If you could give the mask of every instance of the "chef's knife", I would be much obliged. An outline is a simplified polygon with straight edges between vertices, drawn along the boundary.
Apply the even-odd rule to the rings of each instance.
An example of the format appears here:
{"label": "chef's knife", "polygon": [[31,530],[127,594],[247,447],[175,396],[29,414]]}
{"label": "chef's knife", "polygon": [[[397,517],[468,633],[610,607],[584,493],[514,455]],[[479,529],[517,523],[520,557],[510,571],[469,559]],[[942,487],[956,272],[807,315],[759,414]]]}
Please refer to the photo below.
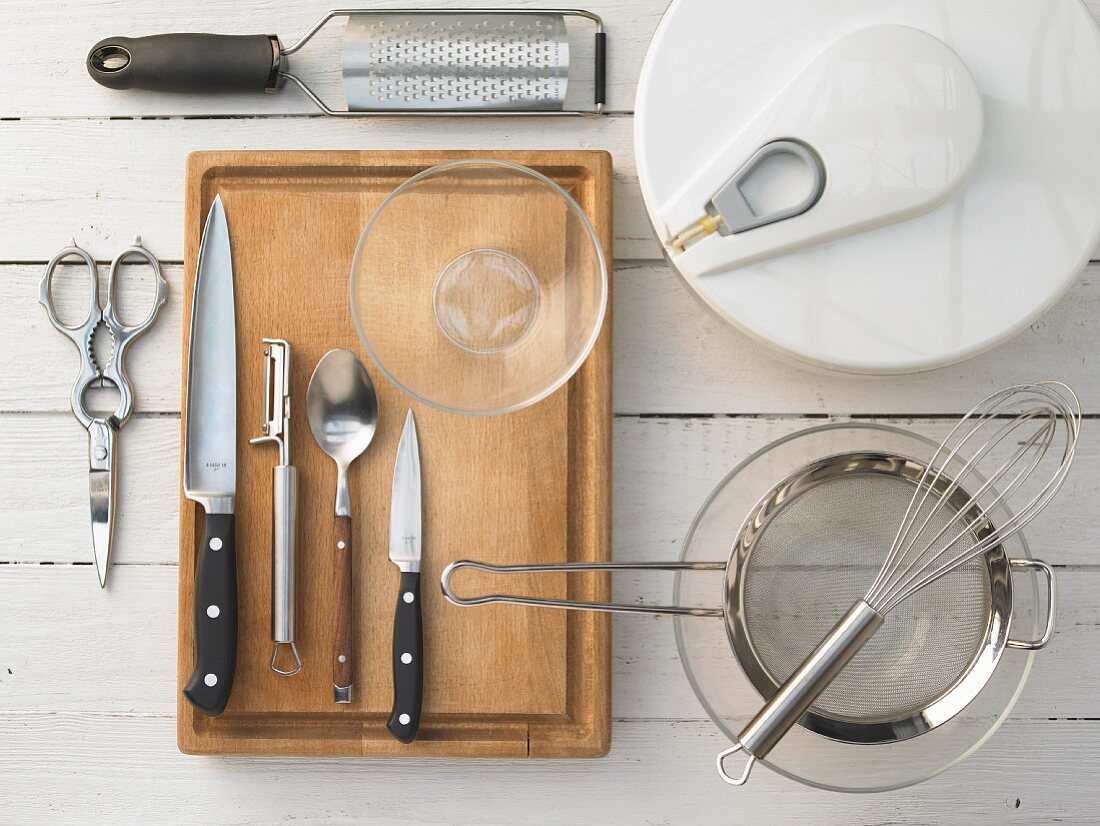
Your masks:
{"label": "chef's knife", "polygon": [[205,513],[203,537],[197,549],[194,595],[194,670],[182,693],[198,711],[211,716],[221,715],[229,698],[235,671],[237,631],[237,602],[234,511],[236,484],[236,349],[234,291],[230,239],[225,212],[220,196],[215,198],[208,215],[199,252],[192,309],[187,383],[184,476],[184,495],[203,506]]}
{"label": "chef's knife", "polygon": [[408,743],[415,738],[420,720],[423,679],[423,649],[420,600],[419,574],[421,554],[422,524],[420,463],[416,426],[411,409],[405,421],[397,452],[392,488],[389,546],[390,558],[400,569],[400,588],[396,606],[393,630],[393,708],[386,728],[401,742]]}

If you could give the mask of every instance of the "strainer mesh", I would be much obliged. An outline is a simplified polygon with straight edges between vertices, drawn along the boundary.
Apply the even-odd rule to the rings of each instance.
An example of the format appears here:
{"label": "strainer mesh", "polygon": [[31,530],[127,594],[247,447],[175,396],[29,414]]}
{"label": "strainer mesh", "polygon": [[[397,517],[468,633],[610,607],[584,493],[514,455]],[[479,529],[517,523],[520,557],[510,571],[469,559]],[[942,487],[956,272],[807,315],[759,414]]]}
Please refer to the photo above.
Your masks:
{"label": "strainer mesh", "polygon": [[[747,634],[761,664],[778,684],[785,681],[855,601],[862,598],[882,565],[913,494],[915,483],[903,477],[870,472],[835,477],[812,487],[779,507],[756,539],[744,573],[742,599]],[[839,719],[862,722],[898,720],[916,714],[947,692],[970,666],[984,641],[991,604],[987,564],[980,557],[923,589],[888,614],[884,624],[813,705],[816,712]],[[955,513],[944,508],[931,528],[934,535]]]}

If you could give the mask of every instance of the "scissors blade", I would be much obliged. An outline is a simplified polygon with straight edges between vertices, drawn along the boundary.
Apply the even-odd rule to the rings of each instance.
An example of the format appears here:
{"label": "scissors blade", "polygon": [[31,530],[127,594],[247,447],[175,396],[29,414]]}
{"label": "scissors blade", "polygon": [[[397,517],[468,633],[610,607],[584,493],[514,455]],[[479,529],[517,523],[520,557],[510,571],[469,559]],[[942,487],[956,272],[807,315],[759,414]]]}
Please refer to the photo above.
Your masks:
{"label": "scissors blade", "polygon": [[110,471],[90,471],[90,504],[93,547],[96,569],[101,589],[105,587],[111,559],[113,524],[113,514],[111,498]]}
{"label": "scissors blade", "polygon": [[94,419],[89,426],[89,497],[94,559],[101,589],[105,587],[110,566],[113,543],[114,521],[115,476],[113,470],[116,451],[117,426],[109,420]]}

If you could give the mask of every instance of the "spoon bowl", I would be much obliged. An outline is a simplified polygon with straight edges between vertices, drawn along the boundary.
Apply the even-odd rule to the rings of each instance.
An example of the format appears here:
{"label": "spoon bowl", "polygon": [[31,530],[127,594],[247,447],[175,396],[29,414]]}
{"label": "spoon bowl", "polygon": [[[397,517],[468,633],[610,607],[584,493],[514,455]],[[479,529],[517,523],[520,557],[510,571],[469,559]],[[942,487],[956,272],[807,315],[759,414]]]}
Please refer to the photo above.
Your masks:
{"label": "spoon bowl", "polygon": [[335,349],[328,352],[319,362],[311,378],[306,395],[307,418],[315,440],[320,448],[336,462],[343,476],[352,461],[365,451],[374,437],[378,416],[378,400],[372,381],[362,363],[350,350]]}

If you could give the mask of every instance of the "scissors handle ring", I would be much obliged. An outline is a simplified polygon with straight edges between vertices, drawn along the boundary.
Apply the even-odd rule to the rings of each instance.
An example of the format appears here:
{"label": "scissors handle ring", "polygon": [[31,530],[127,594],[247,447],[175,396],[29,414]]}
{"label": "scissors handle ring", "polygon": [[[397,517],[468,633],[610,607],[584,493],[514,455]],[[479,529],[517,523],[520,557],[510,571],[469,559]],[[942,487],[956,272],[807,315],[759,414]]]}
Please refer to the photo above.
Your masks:
{"label": "scissors handle ring", "polygon": [[[84,395],[93,382],[103,378],[118,389],[120,400],[113,417],[119,427],[129,419],[133,408],[133,387],[125,371],[125,354],[129,344],[152,325],[167,297],[167,286],[158,260],[141,244],[140,237],[113,259],[109,272],[106,305],[99,305],[97,264],[91,255],[72,241],[49,261],[39,285],[39,300],[46,310],[51,324],[70,339],[77,348],[81,358],[80,370],[70,394],[70,404],[75,417],[87,430],[96,422],[105,420],[92,414],[85,406]],[[147,317],[137,325],[127,326],[120,321],[115,310],[115,288],[119,269],[125,258],[140,256],[152,267],[155,279],[155,294],[152,307]],[[71,257],[81,258],[89,274],[89,305],[86,319],[75,325],[65,324],[57,313],[52,294],[52,281],[58,265],[65,259]],[[113,341],[112,354],[104,367],[97,366],[92,348],[95,331],[100,324],[107,326]]]}
{"label": "scissors handle ring", "polygon": [[[125,353],[130,343],[149,329],[154,322],[167,297],[167,285],[158,260],[142,244],[138,236],[132,245],[121,252],[113,259],[109,269],[107,287],[107,301],[102,313],[103,321],[111,333],[114,343],[112,356],[102,371],[103,376],[118,388],[121,398],[115,416],[120,426],[126,422],[132,413],[133,401],[132,385],[125,371]],[[141,257],[152,267],[155,281],[155,295],[150,311],[144,320],[134,325],[124,325],[118,317],[115,308],[115,290],[120,267],[126,258]]]}
{"label": "scissors handle ring", "polygon": [[[95,261],[86,251],[71,241],[69,245],[56,254],[48,263],[44,274],[39,283],[40,302],[45,308],[49,318],[54,327],[66,335],[82,350],[85,346],[85,342],[103,318],[98,299],[98,273]],[[67,325],[60,318],[56,311],[51,290],[53,277],[60,262],[69,257],[76,257],[82,260],[88,272],[89,295],[88,312],[84,320],[77,325]]]}

